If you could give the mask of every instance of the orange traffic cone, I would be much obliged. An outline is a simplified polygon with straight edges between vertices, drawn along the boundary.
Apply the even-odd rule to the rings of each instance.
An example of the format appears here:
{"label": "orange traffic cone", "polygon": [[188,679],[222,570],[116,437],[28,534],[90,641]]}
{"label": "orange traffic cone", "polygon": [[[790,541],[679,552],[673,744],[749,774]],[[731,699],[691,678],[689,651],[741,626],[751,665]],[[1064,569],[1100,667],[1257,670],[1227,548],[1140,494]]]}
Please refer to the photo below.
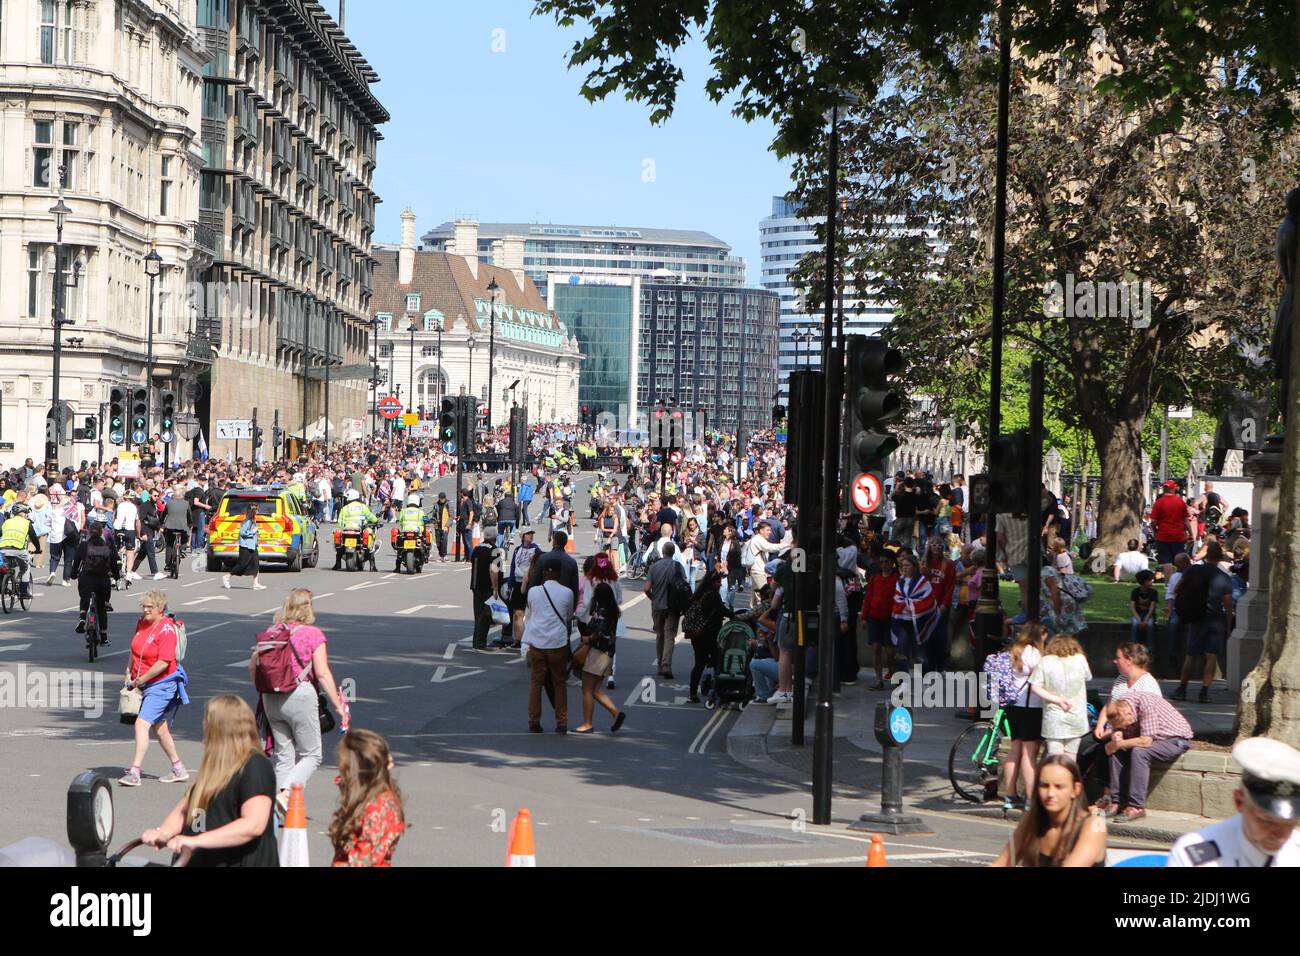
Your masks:
{"label": "orange traffic cone", "polygon": [[531,812],[526,808],[521,808],[511,823],[508,834],[508,852],[505,866],[510,867],[536,867],[536,861]]}
{"label": "orange traffic cone", "polygon": [[292,787],[284,822],[278,843],[280,867],[309,867],[309,861],[304,794],[302,784],[296,782]]}
{"label": "orange traffic cone", "polygon": [[565,552],[569,554],[576,554],[576,547],[574,539],[571,535],[567,541],[565,547]]}
{"label": "orange traffic cone", "polygon": [[880,834],[873,834],[871,840],[871,844],[867,856],[866,867],[887,867],[883,836]]}
{"label": "orange traffic cone", "polygon": [[472,528],[471,536],[472,548],[477,548],[481,542],[481,524],[475,523]]}

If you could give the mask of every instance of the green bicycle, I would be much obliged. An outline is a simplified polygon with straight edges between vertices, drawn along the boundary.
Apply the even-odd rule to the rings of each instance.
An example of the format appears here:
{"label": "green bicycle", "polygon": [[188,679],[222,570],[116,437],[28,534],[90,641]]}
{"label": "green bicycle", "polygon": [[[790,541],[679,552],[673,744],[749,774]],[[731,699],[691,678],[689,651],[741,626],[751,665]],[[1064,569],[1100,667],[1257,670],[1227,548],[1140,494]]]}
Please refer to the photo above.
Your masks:
{"label": "green bicycle", "polygon": [[990,720],[977,722],[966,728],[958,737],[951,748],[948,765],[949,777],[956,793],[966,801],[983,802],[997,798],[1001,763],[999,754],[1002,741],[1010,737],[1009,721],[1003,708],[999,707]]}

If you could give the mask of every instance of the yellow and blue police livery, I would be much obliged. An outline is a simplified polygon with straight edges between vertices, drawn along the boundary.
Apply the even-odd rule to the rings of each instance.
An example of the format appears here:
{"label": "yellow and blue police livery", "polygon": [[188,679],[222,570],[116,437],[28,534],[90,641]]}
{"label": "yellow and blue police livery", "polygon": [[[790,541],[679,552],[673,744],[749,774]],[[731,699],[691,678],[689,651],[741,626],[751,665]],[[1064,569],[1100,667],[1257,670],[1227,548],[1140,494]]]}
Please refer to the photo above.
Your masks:
{"label": "yellow and blue police livery", "polygon": [[257,507],[259,561],[263,563],[283,563],[290,571],[300,571],[304,566],[315,567],[319,560],[318,528],[303,499],[281,484],[248,486],[233,486],[226,492],[209,524],[209,544],[207,550],[207,567],[209,571],[223,570],[239,556],[239,528],[250,504]]}

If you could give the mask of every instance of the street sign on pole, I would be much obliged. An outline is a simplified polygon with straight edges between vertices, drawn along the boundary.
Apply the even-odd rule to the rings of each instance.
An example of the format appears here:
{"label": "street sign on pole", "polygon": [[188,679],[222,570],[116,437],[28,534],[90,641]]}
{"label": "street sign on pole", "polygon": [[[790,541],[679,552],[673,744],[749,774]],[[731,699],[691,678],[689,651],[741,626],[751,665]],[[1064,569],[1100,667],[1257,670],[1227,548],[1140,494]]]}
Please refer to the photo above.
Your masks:
{"label": "street sign on pole", "polygon": [[409,412],[403,414],[402,419],[403,426],[408,427],[413,427],[419,424],[420,419],[417,413]]}
{"label": "street sign on pole", "polygon": [[881,503],[883,497],[881,480],[875,473],[867,472],[858,475],[853,484],[851,494],[853,504],[859,512],[870,514],[876,511]]}
{"label": "street sign on pole", "polygon": [[252,419],[245,420],[216,420],[215,425],[215,437],[219,439],[232,440],[248,440],[252,438]]}
{"label": "street sign on pole", "polygon": [[394,396],[387,396],[378,402],[378,411],[381,416],[388,420],[396,419],[403,411],[403,406],[400,400]]}

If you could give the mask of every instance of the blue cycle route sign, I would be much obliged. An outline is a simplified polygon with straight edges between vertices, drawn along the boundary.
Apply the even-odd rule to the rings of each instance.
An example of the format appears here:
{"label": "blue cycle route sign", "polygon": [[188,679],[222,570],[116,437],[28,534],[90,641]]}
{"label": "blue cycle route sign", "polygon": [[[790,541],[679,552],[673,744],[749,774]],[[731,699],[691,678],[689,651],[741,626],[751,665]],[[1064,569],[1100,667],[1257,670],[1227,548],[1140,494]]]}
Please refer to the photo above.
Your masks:
{"label": "blue cycle route sign", "polygon": [[903,707],[895,707],[890,712],[888,725],[890,734],[895,741],[900,745],[908,742],[912,733],[913,725],[912,718],[909,711]]}

